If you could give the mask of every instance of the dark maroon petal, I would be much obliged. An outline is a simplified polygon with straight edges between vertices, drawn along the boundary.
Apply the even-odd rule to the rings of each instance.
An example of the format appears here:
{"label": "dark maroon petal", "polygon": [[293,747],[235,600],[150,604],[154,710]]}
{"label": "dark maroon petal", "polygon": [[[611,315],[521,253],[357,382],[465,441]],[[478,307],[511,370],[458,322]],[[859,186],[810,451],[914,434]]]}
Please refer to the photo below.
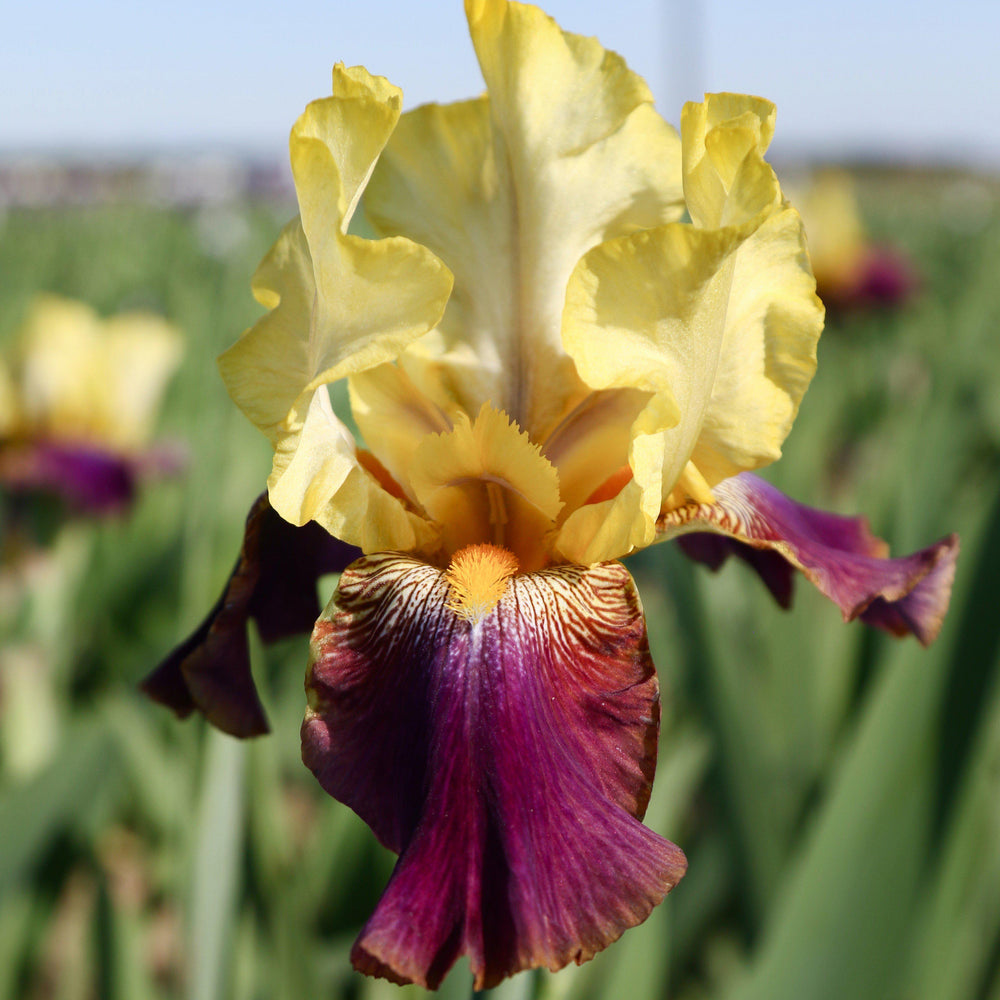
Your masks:
{"label": "dark maroon petal", "polygon": [[254,619],[264,643],[311,630],[320,610],[316,589],[318,577],[341,570],[359,554],[357,549],[333,538],[316,523],[297,528],[280,518],[271,508],[266,493],[257,498],[247,518],[243,545],[235,566],[220,597],[201,625],[146,678],[141,688],[155,700],[169,707],[183,718],[198,708],[213,725],[235,736],[248,737],[268,732],[268,724],[252,678],[246,627],[248,618]]}
{"label": "dark maroon petal", "polygon": [[50,442],[0,443],[0,484],[13,493],[48,494],[57,497],[73,509],[91,514],[111,513],[126,506],[135,498],[136,468],[130,459],[91,447]]}
{"label": "dark maroon petal", "polygon": [[886,543],[872,535],[864,518],[835,515],[794,502],[761,478],[745,473],[714,486],[715,504],[691,504],[662,515],[658,527],[665,534],[693,528],[722,533],[723,546],[706,544],[699,535],[689,535],[684,548],[689,555],[717,569],[729,553],[739,554],[755,567],[781,602],[781,578],[771,563],[761,564],[746,551],[774,552],[802,572],[822,592],[839,606],[846,621],[860,616],[863,621],[897,635],[913,634],[926,646],[936,637],[948,607],[959,543],[954,534],[912,555],[890,560]]}
{"label": "dark maroon petal", "polygon": [[250,571],[241,556],[220,597],[200,626],[168,655],[142,682],[141,689],[154,700],[170,708],[183,719],[197,708],[216,727],[232,735],[245,738],[268,733],[269,726],[252,677],[246,627],[248,597],[252,593],[254,572]]}
{"label": "dark maroon petal", "polygon": [[758,549],[732,538],[707,532],[693,532],[682,536],[677,540],[680,547],[689,558],[706,565],[713,571],[718,570],[730,555],[736,556],[752,567],[759,575],[781,608],[791,608],[794,580],[794,567],[776,552],[768,549]]}
{"label": "dark maroon petal", "polygon": [[337,593],[315,627],[307,686],[310,704],[303,727],[303,758],[327,791],[353,808],[400,858],[379,905],[354,944],[353,964],[365,973],[435,988],[459,955],[468,954],[478,990],[523,969],[585,961],[643,919],[680,878],[687,865],[679,849],[641,825],[655,766],[659,695],[638,598],[628,572],[617,562],[589,568],[570,566],[512,578],[499,604],[475,622],[448,608],[449,585],[441,571],[400,554],[366,556],[344,571]]}

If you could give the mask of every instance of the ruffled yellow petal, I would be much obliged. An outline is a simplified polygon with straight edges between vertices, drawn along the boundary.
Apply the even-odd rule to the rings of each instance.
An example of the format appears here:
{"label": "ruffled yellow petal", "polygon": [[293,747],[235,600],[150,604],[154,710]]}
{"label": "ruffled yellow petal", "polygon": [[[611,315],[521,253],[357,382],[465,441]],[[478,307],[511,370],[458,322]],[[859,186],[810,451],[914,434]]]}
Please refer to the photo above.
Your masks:
{"label": "ruffled yellow petal", "polygon": [[669,429],[678,427],[680,413],[671,393],[665,392],[652,396],[630,428],[631,438],[628,453],[628,465],[632,476],[615,496],[581,506],[567,518],[556,539],[556,549],[566,558],[575,562],[590,564],[614,559],[652,543],[665,489],[663,472]]}
{"label": "ruffled yellow petal", "polygon": [[652,494],[642,489],[634,479],[626,484],[618,495],[611,499],[581,507],[568,517],[558,533],[555,548],[566,560],[586,565],[591,565],[615,559],[618,555],[648,546],[654,540],[656,515],[648,503],[644,504]]}
{"label": "ruffled yellow petal", "polygon": [[489,543],[512,550],[525,572],[537,569],[546,562],[545,536],[552,531],[561,506],[557,472],[528,437],[504,414],[485,403],[473,423],[464,413],[459,413],[452,432],[426,437],[415,453],[411,469],[411,487],[429,517],[440,526],[447,556],[471,544]]}
{"label": "ruffled yellow petal", "polygon": [[406,363],[421,386],[438,400],[455,399],[467,413],[476,413],[488,398],[501,404],[506,390],[509,332],[515,326],[512,264],[514,250],[509,192],[500,191],[493,151],[488,101],[484,98],[445,106],[427,105],[403,115],[376,168],[365,195],[366,215],[380,233],[406,235],[436,252],[455,274],[455,287],[433,343],[415,345]]}
{"label": "ruffled yellow petal", "polygon": [[631,429],[633,444],[640,438],[643,455],[660,453],[658,463],[647,459],[633,471],[637,484],[647,493],[641,508],[656,506],[677,480],[690,457],[708,407],[720,361],[737,234],[725,231],[707,232],[686,225],[674,224],[606,243],[589,252],[572,275],[567,295],[563,336],[584,380],[597,389],[633,387],[651,393],[651,398]]}
{"label": "ruffled yellow petal", "polygon": [[401,110],[402,92],[385,78],[371,75],[362,67],[346,67],[338,62],[332,72],[332,97],[313,102],[294,126],[290,140],[291,164],[304,228],[311,247],[322,246],[328,237],[330,223],[345,233],[367,182],[387,139],[397,124]]}
{"label": "ruffled yellow petal", "polygon": [[692,499],[710,503],[712,485],[732,475],[775,461],[815,367],[815,349],[823,319],[797,213],[785,206],[776,179],[762,156],[772,128],[767,103],[724,95],[686,109],[683,134],[686,190],[692,199],[692,225],[671,225],[603,244],[586,255],[570,278],[562,338],[586,384],[598,389],[634,387],[651,393],[650,401],[631,429],[633,486],[600,509],[624,523],[597,530],[598,511],[584,511],[570,517],[559,534],[559,549],[572,558],[619,557],[601,539],[647,538],[652,501],[670,505]]}
{"label": "ruffled yellow petal", "polygon": [[321,386],[313,393],[303,422],[297,430],[281,438],[276,449],[272,473],[268,481],[269,501],[281,517],[293,524],[302,525],[313,519],[335,536],[368,552],[387,550],[431,550],[437,546],[436,532],[426,521],[407,509],[403,502],[386,491],[358,460],[354,441],[350,433],[333,412],[326,387]]}
{"label": "ruffled yellow petal", "polygon": [[[682,210],[677,134],[655,114],[648,89],[617,55],[604,51],[596,41],[567,34],[537,8],[490,0],[466,4],[470,28],[488,89],[489,99],[417,110],[404,117],[378,165],[365,197],[366,211],[383,233],[402,233],[433,249],[456,274],[456,290],[441,328],[444,352],[435,371],[447,395],[457,397],[470,414],[488,399],[507,412],[536,440],[542,440],[563,415],[586,395],[559,341],[560,319],[567,278],[580,255],[603,239],[679,217]],[[459,344],[471,344],[480,371],[469,372]]]}
{"label": "ruffled yellow petal", "polygon": [[365,182],[398,117],[401,97],[397,89],[359,68],[334,70],[334,97],[311,103],[293,128],[289,149],[302,218],[288,226],[254,278],[254,293],[272,311],[220,357],[220,368],[233,399],[274,443],[299,428],[316,387],[394,359],[410,343],[438,323],[451,289],[451,274],[431,252],[403,238],[369,241],[345,233]]}
{"label": "ruffled yellow petal", "polygon": [[726,93],[707,95],[703,103],[687,103],[683,111],[681,128],[685,202],[694,225],[703,228],[738,225],[760,214],[777,208],[781,202],[780,190],[773,170],[763,159],[774,132],[775,108],[771,102],[750,96]]}
{"label": "ruffled yellow petal", "polygon": [[301,423],[310,398],[307,388],[314,380],[312,342],[312,314],[316,291],[309,248],[299,218],[287,225],[254,274],[252,288],[255,299],[271,311],[264,316],[218,359],[219,368],[229,394],[248,418],[276,444],[292,424]]}
{"label": "ruffled yellow petal", "polygon": [[816,368],[816,346],[823,328],[824,312],[809,265],[803,229],[798,213],[788,207],[767,218],[737,249],[729,295],[724,338],[712,394],[691,459],[710,485],[743,471],[758,468],[777,460]]}

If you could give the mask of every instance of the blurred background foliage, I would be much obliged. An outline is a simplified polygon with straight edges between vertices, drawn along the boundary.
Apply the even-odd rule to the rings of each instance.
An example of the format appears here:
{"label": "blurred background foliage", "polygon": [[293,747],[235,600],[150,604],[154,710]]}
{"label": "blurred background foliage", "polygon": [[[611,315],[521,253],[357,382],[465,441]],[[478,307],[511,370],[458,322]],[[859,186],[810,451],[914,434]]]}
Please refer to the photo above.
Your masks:
{"label": "blurred background foliage", "polygon": [[[919,292],[900,308],[832,315],[820,346],[820,367],[781,460],[766,475],[797,499],[842,512],[864,512],[899,554],[958,530],[963,546],[949,618],[930,650],[841,622],[837,611],[800,579],[793,610],[781,613],[746,566],[731,564],[715,575],[691,564],[668,544],[629,561],[643,596],[664,699],[659,769],[647,823],[686,849],[690,872],[649,920],[584,967],[520,975],[489,994],[505,1000],[610,998],[700,1000],[1000,1000],[1000,183],[965,174],[868,169],[855,177],[868,231],[907,254],[921,277]],[[80,297],[105,315],[136,306],[160,312],[187,334],[186,361],[168,396],[160,435],[184,443],[190,456],[185,476],[150,487],[127,517],[63,527],[46,555],[0,573],[0,996],[28,1000],[265,1000],[410,998],[423,992],[362,978],[349,969],[349,945],[380,894],[394,862],[353,814],[323,794],[298,758],[306,637],[253,653],[274,732],[244,745],[142,700],[135,685],[200,619],[226,577],[241,537],[243,517],[269,470],[269,447],[226,398],[213,358],[257,317],[249,276],[293,208],[261,198],[179,208],[138,203],[10,208],[0,220],[0,346],[11,336],[36,291]],[[460,964],[441,988],[445,999],[470,996],[470,976]]]}

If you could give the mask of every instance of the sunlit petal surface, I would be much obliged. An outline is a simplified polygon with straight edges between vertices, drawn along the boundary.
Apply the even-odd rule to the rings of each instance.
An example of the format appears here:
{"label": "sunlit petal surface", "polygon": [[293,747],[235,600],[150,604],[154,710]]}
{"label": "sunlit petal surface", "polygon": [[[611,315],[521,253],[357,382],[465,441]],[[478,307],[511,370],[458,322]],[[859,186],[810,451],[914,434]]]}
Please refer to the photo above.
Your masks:
{"label": "sunlit petal surface", "polygon": [[455,290],[440,328],[443,356],[423,362],[425,386],[443,400],[451,398],[473,415],[486,400],[507,413],[538,441],[587,393],[559,341],[566,280],[582,253],[605,239],[681,217],[680,145],[675,131],[655,113],[647,86],[619,56],[602,48],[596,40],[565,33],[538,8],[497,0],[471,0],[466,5],[472,38],[487,86],[488,97],[453,105],[421,107],[403,117],[375,171],[365,197],[366,211],[382,232],[403,234],[434,250],[455,274]]}
{"label": "sunlit petal surface", "polygon": [[438,532],[425,518],[411,508],[400,494],[372,472],[359,454],[351,433],[333,411],[326,386],[321,385],[311,393],[303,421],[293,430],[281,437],[276,447],[268,488],[271,503],[283,518],[301,527],[313,520],[337,537],[364,550],[434,548]]}
{"label": "sunlit petal surface", "polygon": [[[350,435],[329,408],[325,384],[393,360],[403,348],[437,324],[451,290],[452,276],[428,250],[401,238],[373,241],[346,234],[367,176],[399,116],[402,95],[393,85],[358,68],[334,70],[334,96],[311,104],[296,123],[289,143],[301,217],[289,225],[255,277],[254,290],[260,302],[272,310],[220,358],[220,369],[233,398],[276,446],[275,464],[269,482],[272,504],[283,517],[299,526],[313,519],[354,544],[411,548],[428,539],[390,496],[357,460]],[[395,522],[388,531],[365,530],[379,520],[374,511]]]}
{"label": "sunlit petal surface", "polygon": [[762,100],[732,95],[712,95],[701,105],[687,105],[682,128],[685,191],[694,224],[673,224],[605,242],[584,256],[569,279],[562,339],[588,386],[604,389],[638,388],[650,393],[649,401],[632,425],[629,459],[634,485],[615,498],[569,516],[557,545],[568,558],[587,562],[618,557],[653,539],[653,524],[663,505],[711,500],[711,486],[729,476],[775,461],[815,369],[815,351],[823,320],[798,215],[783,202],[778,182],[763,156],[772,131],[773,107]]}

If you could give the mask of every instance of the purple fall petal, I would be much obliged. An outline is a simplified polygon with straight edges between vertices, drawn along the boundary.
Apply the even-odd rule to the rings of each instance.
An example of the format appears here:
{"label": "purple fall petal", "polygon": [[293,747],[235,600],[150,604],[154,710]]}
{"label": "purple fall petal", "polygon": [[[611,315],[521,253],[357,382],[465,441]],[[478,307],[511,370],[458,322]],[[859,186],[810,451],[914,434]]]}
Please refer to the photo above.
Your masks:
{"label": "purple fall petal", "polygon": [[589,568],[568,566],[512,578],[498,606],[474,623],[446,607],[450,587],[441,571],[401,554],[366,555],[345,571],[334,599],[315,626],[308,683],[309,707],[303,727],[303,758],[329,793],[352,807],[400,858],[383,897],[355,943],[352,959],[361,972],[435,988],[459,955],[468,954],[478,990],[523,969],[585,961],[640,921],[681,878],[686,864],[681,850],[640,824],[653,778],[658,722],[658,690],[638,598],[626,569],[616,562]]}
{"label": "purple fall petal", "polygon": [[[682,527],[697,532],[683,537],[685,553],[717,569],[729,554],[738,554],[753,565],[782,604],[782,579],[772,562],[761,563],[746,551],[773,552],[804,573],[816,587],[839,606],[846,621],[857,618],[897,635],[913,634],[926,646],[936,637],[948,606],[959,544],[954,534],[912,555],[890,560],[886,543],[871,534],[864,518],[834,515],[795,502],[761,479],[746,472],[714,486],[715,504],[691,504],[662,515],[658,528],[667,533]],[[723,539],[718,545],[705,541],[697,529],[719,533]]]}
{"label": "purple fall petal", "polygon": [[136,469],[131,459],[88,446],[50,442],[0,443],[0,485],[14,493],[45,493],[59,498],[72,508],[90,514],[112,513],[125,507],[134,499],[136,483]]}
{"label": "purple fall petal", "polygon": [[937,544],[941,546],[951,545],[928,573],[909,594],[895,601],[890,601],[878,596],[860,615],[861,620],[870,625],[881,628],[897,636],[914,634],[923,645],[929,645],[936,636],[948,607],[958,550],[957,536],[953,536]]}
{"label": "purple fall petal", "polygon": [[264,643],[311,630],[320,609],[315,586],[319,576],[341,570],[358,555],[358,550],[333,538],[315,523],[298,528],[282,520],[271,508],[266,493],[257,498],[247,518],[243,545],[235,566],[215,606],[191,636],[172,651],[141,684],[146,694],[184,717],[198,708],[213,725],[237,737],[250,737],[268,732],[268,724],[252,678],[246,627],[248,618],[254,619]]}

